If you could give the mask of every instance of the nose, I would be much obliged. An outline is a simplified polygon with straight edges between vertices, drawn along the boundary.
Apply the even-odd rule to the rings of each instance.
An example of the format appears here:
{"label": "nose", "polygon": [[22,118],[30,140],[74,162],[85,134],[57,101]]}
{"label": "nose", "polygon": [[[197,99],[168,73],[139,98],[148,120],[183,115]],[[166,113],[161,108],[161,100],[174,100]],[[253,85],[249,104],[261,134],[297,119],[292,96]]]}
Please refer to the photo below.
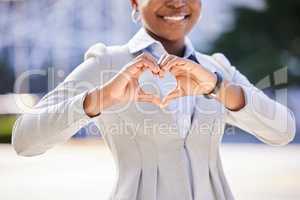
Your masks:
{"label": "nose", "polygon": [[180,8],[186,5],[187,0],[169,0],[166,2],[166,6],[169,7],[176,8]]}

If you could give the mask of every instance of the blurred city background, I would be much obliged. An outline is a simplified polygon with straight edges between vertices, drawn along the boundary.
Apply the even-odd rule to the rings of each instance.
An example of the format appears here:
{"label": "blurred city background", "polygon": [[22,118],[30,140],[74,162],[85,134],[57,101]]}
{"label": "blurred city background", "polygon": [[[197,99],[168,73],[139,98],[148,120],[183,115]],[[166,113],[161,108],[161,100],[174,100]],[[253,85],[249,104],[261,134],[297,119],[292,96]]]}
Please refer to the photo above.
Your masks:
{"label": "blurred city background", "polygon": [[[0,144],[0,200],[11,200],[20,199],[27,195],[29,199],[65,199],[72,196],[73,199],[103,199],[109,190],[113,175],[111,158],[103,145],[101,134],[92,123],[80,130],[66,146],[51,150],[49,154],[36,158],[17,158],[10,145],[11,132],[15,118],[25,110],[15,102],[15,96],[22,96],[26,103],[25,107],[31,107],[45,94],[52,89],[60,82],[78,65],[83,61],[83,54],[93,43],[102,42],[108,45],[125,44],[140,27],[132,22],[130,16],[131,8],[128,0],[0,0]],[[274,99],[279,91],[287,91],[287,101],[283,102],[293,111],[296,117],[298,131],[300,124],[300,108],[298,104],[300,97],[300,1],[296,0],[277,1],[273,0],[203,0],[202,18],[190,36],[197,50],[209,54],[216,52],[224,53],[236,67],[258,87],[262,89]],[[251,135],[228,126],[228,131],[224,136],[224,161],[226,170],[239,199],[300,199],[300,183],[296,183],[300,178],[300,141],[299,130],[290,146],[275,148],[263,144]],[[288,80],[284,83],[277,84],[274,78],[278,72],[286,74]],[[63,181],[58,184],[55,183],[61,176]],[[61,163],[61,169],[57,166],[54,162]],[[36,193],[35,187],[42,190]],[[80,185],[81,179],[85,185]],[[66,172],[70,166],[72,170]],[[82,190],[85,194],[79,195]]]}

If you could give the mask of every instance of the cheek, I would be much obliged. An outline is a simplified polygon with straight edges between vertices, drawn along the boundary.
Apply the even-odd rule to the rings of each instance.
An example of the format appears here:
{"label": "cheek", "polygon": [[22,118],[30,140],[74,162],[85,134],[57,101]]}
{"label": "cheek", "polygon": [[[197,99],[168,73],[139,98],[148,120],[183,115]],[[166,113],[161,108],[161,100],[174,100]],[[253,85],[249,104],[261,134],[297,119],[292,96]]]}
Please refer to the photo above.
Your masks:
{"label": "cheek", "polygon": [[143,7],[147,5],[148,3],[149,5],[150,0],[138,0],[139,5]]}
{"label": "cheek", "polygon": [[159,19],[158,18],[152,10],[148,9],[144,9],[140,14],[141,14],[142,23],[145,25],[149,26],[153,26],[157,25]]}
{"label": "cheek", "polygon": [[196,1],[192,6],[192,7],[194,11],[193,12],[197,13],[199,15],[202,11],[202,2],[200,1]]}
{"label": "cheek", "polygon": [[161,0],[138,0],[139,8],[142,10],[149,9],[151,9],[156,8],[154,7],[158,5],[161,4]]}
{"label": "cheek", "polygon": [[193,13],[192,20],[191,18],[192,23],[197,23],[198,20],[201,15],[202,10],[202,6],[201,1],[197,1],[192,7],[193,9]]}

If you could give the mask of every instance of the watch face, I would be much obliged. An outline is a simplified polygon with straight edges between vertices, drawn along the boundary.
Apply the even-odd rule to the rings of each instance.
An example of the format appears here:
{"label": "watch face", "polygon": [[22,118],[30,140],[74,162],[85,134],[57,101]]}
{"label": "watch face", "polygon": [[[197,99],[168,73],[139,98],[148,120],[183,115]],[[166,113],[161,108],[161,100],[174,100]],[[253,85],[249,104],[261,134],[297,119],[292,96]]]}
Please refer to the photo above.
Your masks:
{"label": "watch face", "polygon": [[211,99],[213,99],[217,97],[217,94],[213,93],[209,95]]}
{"label": "watch face", "polygon": [[223,78],[220,73],[216,72],[215,73],[217,78],[217,82],[214,89],[212,93],[215,94],[218,92],[221,87],[222,81],[223,83]]}
{"label": "watch face", "polygon": [[207,99],[213,99],[214,97],[210,94],[204,94],[203,96]]}

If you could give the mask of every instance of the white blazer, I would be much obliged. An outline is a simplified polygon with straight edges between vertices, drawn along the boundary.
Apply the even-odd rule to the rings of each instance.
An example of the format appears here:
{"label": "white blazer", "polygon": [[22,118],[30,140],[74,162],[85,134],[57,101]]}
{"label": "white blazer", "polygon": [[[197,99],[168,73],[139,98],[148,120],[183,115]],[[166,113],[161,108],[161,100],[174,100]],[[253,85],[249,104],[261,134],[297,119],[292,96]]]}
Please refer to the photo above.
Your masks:
{"label": "white blazer", "polygon": [[[108,71],[113,70],[118,71],[137,55],[130,52],[128,44],[117,46],[106,46],[99,43],[90,48],[85,55],[85,61],[80,65],[60,84],[52,91],[43,97],[30,113],[23,114],[17,119],[13,130],[12,143],[17,153],[23,156],[32,156],[41,154],[54,146],[67,140],[80,128],[88,122],[94,121],[103,135],[104,139],[114,158],[117,169],[117,178],[110,199],[117,200],[230,200],[234,198],[224,174],[220,157],[219,148],[226,122],[236,126],[252,134],[265,143],[272,145],[284,145],[292,141],[295,135],[295,120],[291,111],[284,106],[270,99],[254,86],[230,64],[223,54],[205,55],[197,52],[196,57],[203,66],[211,70],[219,70],[225,78],[238,84],[243,88],[246,98],[246,105],[241,111],[233,112],[228,110],[218,102],[199,96],[196,109],[190,131],[186,138],[180,137],[174,121],[171,114],[164,111],[155,106],[145,103],[131,103],[125,106],[116,106],[105,111],[99,117],[89,118],[83,110],[83,102],[88,90],[101,85],[110,79],[115,74]],[[183,159],[184,147],[189,154],[192,177],[192,184],[188,181],[189,174]],[[151,81],[146,76],[143,81]]]}

